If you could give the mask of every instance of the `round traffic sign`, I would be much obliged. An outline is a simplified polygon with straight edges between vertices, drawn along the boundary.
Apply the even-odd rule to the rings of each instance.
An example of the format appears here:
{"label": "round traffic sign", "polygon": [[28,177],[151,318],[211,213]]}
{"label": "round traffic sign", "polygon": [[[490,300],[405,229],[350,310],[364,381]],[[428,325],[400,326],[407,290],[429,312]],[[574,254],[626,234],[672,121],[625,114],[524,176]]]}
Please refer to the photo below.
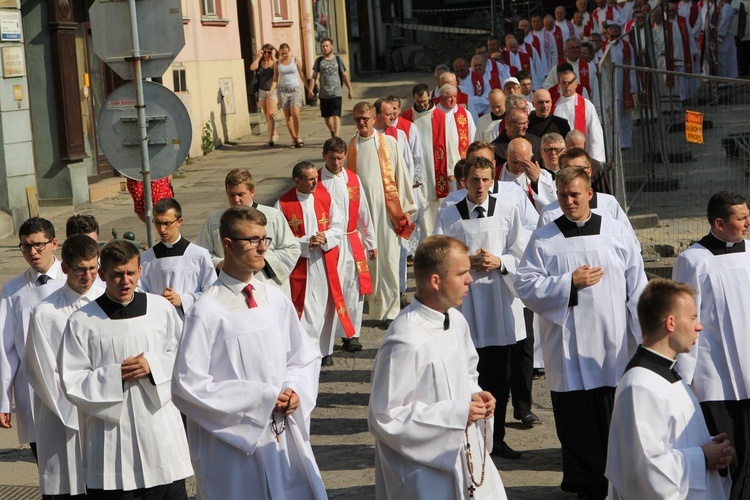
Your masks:
{"label": "round traffic sign", "polygon": [[[165,177],[174,172],[187,158],[192,139],[192,129],[189,114],[183,102],[168,88],[153,82],[143,81],[151,178],[155,180]],[[98,130],[99,145],[106,158],[118,172],[131,179],[142,180],[142,170],[140,144],[136,104],[135,84],[131,82],[119,87],[109,95],[99,113]]]}

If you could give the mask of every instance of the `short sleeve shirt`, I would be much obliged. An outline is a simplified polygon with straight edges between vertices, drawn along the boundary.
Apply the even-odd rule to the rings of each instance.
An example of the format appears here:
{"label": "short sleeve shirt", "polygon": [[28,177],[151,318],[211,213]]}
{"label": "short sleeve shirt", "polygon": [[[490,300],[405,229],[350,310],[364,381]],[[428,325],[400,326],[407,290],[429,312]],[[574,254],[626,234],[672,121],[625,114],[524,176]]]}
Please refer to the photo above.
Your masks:
{"label": "short sleeve shirt", "polygon": [[[320,76],[320,92],[319,97],[323,99],[329,98],[342,97],[342,90],[338,61],[341,59],[334,56],[332,59],[328,60],[323,57],[317,60],[313,68]],[[341,72],[347,71],[343,61],[341,61]]]}

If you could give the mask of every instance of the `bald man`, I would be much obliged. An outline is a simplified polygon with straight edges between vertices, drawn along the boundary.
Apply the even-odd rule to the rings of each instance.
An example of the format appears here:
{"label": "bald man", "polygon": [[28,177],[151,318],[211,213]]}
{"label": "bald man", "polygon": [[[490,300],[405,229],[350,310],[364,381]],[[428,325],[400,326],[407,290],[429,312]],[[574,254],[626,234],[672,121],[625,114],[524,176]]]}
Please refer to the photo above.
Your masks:
{"label": "bald man", "polygon": [[499,181],[516,182],[528,196],[539,213],[550,203],[557,199],[557,193],[555,182],[549,172],[540,168],[539,163],[532,159],[532,145],[526,138],[521,137],[511,140],[507,147],[507,161],[502,164],[499,175]]}
{"label": "bald man", "polygon": [[505,112],[506,97],[504,93],[501,89],[492,89],[488,96],[488,100],[490,112],[485,114],[478,120],[475,140],[490,142],[497,138],[500,132],[501,125]]}
{"label": "bald man", "polygon": [[[469,84],[469,88],[462,88],[470,96],[476,97],[476,110],[479,116],[481,116],[489,112],[488,96],[491,89],[490,78],[486,72],[487,62],[486,58],[481,55],[474,55],[471,60],[471,69],[469,75],[464,82],[464,86]],[[478,120],[478,115],[474,120]]]}
{"label": "bald man", "polygon": [[[591,184],[595,192],[612,195],[613,193],[604,171],[602,164],[593,158],[590,158],[591,176]],[[575,148],[586,149],[586,139],[584,134],[577,130],[572,130],[565,136],[565,143],[566,151]]]}
{"label": "bald man", "polygon": [[570,38],[576,37],[576,32],[572,22],[566,19],[566,10],[564,6],[558,5],[555,9],[554,13],[555,25],[561,30],[562,36],[562,41],[568,40]]}
{"label": "bald man", "polygon": [[505,43],[506,47],[504,51],[505,60],[509,67],[510,75],[515,78],[519,72],[524,71],[530,74],[532,78],[532,82],[536,82],[540,78],[544,77],[539,75],[538,60],[532,57],[532,55],[521,51],[519,43],[514,34],[508,34],[505,38]]}
{"label": "bald man", "polygon": [[564,118],[554,116],[551,111],[552,107],[552,101],[550,92],[545,89],[539,89],[534,94],[532,101],[535,110],[529,116],[529,127],[527,132],[536,136],[541,137],[548,133],[557,133],[564,137],[569,133],[570,127],[568,121]]}

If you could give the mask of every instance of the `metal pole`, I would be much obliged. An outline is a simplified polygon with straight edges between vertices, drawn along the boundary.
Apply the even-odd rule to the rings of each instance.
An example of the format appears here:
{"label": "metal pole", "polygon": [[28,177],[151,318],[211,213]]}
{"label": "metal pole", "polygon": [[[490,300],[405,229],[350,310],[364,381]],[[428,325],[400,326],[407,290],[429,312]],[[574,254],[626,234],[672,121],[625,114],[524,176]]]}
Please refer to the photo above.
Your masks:
{"label": "metal pole", "polygon": [[490,5],[491,15],[490,19],[491,25],[491,36],[496,36],[496,1],[498,0],[491,0],[491,7]]}
{"label": "metal pole", "polygon": [[154,232],[152,224],[152,216],[153,206],[152,197],[150,164],[148,150],[148,138],[145,107],[143,92],[140,48],[136,12],[136,0],[129,0],[131,34],[133,49],[132,53],[134,80],[136,95],[136,105],[139,133],[139,142],[141,154],[144,205],[145,209],[147,243],[150,248],[154,245]]}

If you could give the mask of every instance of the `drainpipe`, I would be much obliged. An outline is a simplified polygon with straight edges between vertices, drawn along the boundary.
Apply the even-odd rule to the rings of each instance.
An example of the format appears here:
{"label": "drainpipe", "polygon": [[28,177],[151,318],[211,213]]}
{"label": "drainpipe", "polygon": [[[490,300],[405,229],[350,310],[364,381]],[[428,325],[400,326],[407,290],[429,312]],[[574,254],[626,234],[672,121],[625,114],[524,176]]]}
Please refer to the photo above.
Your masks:
{"label": "drainpipe", "polygon": [[315,59],[315,44],[313,16],[311,4],[311,0],[304,0],[300,2],[300,13],[302,33],[301,34],[303,51],[304,57],[303,66],[306,79],[310,78],[312,74],[312,69]]}

